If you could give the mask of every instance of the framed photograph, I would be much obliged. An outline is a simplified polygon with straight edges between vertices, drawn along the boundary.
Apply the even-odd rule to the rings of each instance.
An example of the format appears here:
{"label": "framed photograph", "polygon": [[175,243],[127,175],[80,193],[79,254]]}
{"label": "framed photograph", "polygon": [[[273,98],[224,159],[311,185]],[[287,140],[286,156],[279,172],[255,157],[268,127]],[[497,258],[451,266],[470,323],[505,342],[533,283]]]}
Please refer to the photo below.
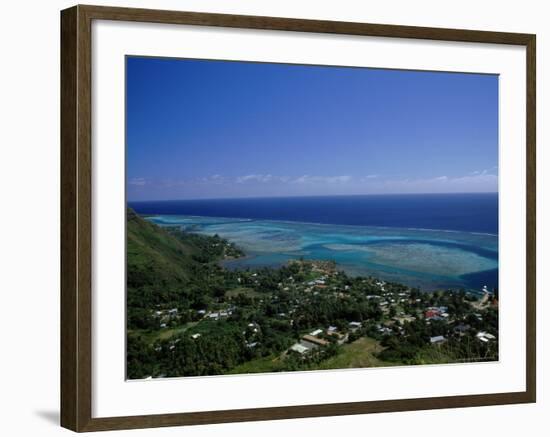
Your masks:
{"label": "framed photograph", "polygon": [[75,431],[89,431],[536,402],[535,301],[535,35],[481,31],[88,6],[76,6],[61,12],[61,277],[61,425]]}

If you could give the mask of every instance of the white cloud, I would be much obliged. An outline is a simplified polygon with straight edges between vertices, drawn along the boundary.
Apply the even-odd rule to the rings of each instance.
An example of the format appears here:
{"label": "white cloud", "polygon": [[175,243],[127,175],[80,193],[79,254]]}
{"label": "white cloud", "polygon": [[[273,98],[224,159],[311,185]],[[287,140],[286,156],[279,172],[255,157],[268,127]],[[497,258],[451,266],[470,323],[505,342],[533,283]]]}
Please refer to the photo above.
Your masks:
{"label": "white cloud", "polygon": [[498,176],[492,174],[482,173],[478,175],[471,175],[455,178],[451,181],[456,184],[497,184],[498,182]]}
{"label": "white cloud", "polygon": [[482,170],[461,176],[441,175],[427,178],[397,177],[392,178],[373,174],[361,176],[342,175],[324,176],[306,174],[299,176],[284,176],[268,174],[254,173],[236,177],[214,174],[209,176],[183,179],[163,179],[159,180],[144,178],[132,178],[128,180],[128,185],[133,187],[137,192],[171,189],[174,197],[202,197],[206,195],[213,197],[263,196],[268,195],[278,196],[293,195],[317,195],[410,193],[490,192],[498,190],[498,177],[493,170]]}
{"label": "white cloud", "polygon": [[222,184],[226,182],[226,178],[221,175],[217,174],[215,174],[210,176],[206,177],[200,179],[200,182],[203,183],[210,184],[208,183],[217,184]]}
{"label": "white cloud", "polygon": [[342,184],[350,182],[352,179],[352,177],[348,175],[332,176],[317,176],[303,175],[291,181],[292,183],[303,184]]}
{"label": "white cloud", "polygon": [[297,184],[344,184],[352,181],[352,177],[348,175],[326,176],[303,175],[299,177],[294,178],[287,176],[276,176],[269,174],[250,174],[235,178],[236,183],[242,184],[250,182],[257,183],[267,183],[284,184],[288,183]]}
{"label": "white cloud", "polygon": [[270,182],[273,178],[274,177],[270,174],[265,175],[261,174],[251,174],[243,176],[237,178],[236,182],[239,183],[244,183],[252,181],[253,182],[259,182],[263,183]]}
{"label": "white cloud", "polygon": [[129,180],[128,184],[131,185],[138,186],[142,186],[146,185],[147,181],[146,182],[145,178],[133,178]]}
{"label": "white cloud", "polygon": [[325,180],[330,183],[346,183],[351,181],[351,176],[347,175],[344,175],[340,176],[330,177]]}
{"label": "white cloud", "polygon": [[408,193],[433,192],[435,193],[456,192],[473,192],[496,191],[498,188],[498,176],[481,172],[475,174],[470,174],[463,176],[456,177],[442,176],[424,179],[401,179],[385,180],[383,186],[383,192]]}
{"label": "white cloud", "polygon": [[489,169],[478,170],[470,172],[469,175],[475,176],[476,175],[490,175],[494,172],[492,171],[498,170],[498,166],[494,166]]}

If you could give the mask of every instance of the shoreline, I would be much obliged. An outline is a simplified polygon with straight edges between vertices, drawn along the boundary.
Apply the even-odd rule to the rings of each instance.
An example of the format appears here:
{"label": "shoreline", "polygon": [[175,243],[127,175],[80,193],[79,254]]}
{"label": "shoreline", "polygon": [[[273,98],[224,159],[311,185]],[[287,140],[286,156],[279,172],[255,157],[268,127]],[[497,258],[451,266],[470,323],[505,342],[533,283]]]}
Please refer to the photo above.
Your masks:
{"label": "shoreline", "polygon": [[[479,246],[496,254],[497,260],[497,267],[470,272],[457,276],[452,275],[440,277],[441,273],[431,273],[405,269],[398,265],[387,265],[393,270],[388,273],[385,269],[377,270],[366,265],[349,265],[336,257],[327,257],[323,259],[336,262],[339,268],[348,274],[355,277],[361,276],[366,277],[371,276],[406,284],[410,287],[418,288],[428,291],[466,289],[469,293],[480,294],[483,286],[498,287],[498,248],[488,248],[484,243]],[[206,230],[211,226],[224,225],[226,220],[237,226],[255,223],[262,225],[271,224],[312,225],[308,223],[282,220],[257,220],[207,216],[172,214],[142,215],[146,220],[163,227],[178,227],[187,232],[208,235],[213,233]],[[242,242],[229,239],[245,253],[243,257],[222,259],[218,262],[219,266],[230,271],[262,268],[277,269],[301,257],[286,253],[284,258],[271,262],[262,258],[262,253],[250,253],[247,247],[243,247]],[[367,232],[371,229],[397,233],[401,230],[412,237],[416,230],[401,228],[348,225],[314,224],[325,231],[331,231],[339,229],[343,231]],[[436,230],[429,230],[430,234],[425,235],[427,244],[431,244],[430,238],[443,243],[457,241],[462,239],[446,239]],[[164,222],[163,218],[188,219],[207,220],[207,223],[178,223]],[[451,231],[457,236],[463,234],[465,239],[473,233],[458,231]],[[320,258],[305,254],[301,258],[315,260]],[[484,274],[488,275],[487,281],[481,279]],[[257,265],[253,260],[259,258]],[[484,258],[494,259],[491,255]],[[418,232],[427,232],[424,228]],[[222,232],[220,236],[227,238]],[[479,255],[474,249],[473,253]]]}
{"label": "shoreline", "polygon": [[[354,273],[353,269],[334,260],[330,259],[319,259],[303,257],[295,258],[290,257],[284,262],[269,264],[262,264],[255,266],[234,265],[242,261],[252,260],[259,255],[247,253],[242,248],[238,248],[245,254],[243,256],[227,258],[219,260],[217,264],[222,268],[231,271],[242,271],[266,268],[276,270],[296,262],[310,262],[314,263],[323,262],[329,262],[334,263],[335,269],[343,272],[347,275],[353,278],[366,278],[370,277],[390,282],[401,283],[400,281],[396,281],[384,278],[384,275],[380,276],[380,272],[367,275],[359,272]],[[483,288],[479,289],[471,287],[430,287],[426,285],[416,285],[403,282],[404,285],[410,288],[417,288],[424,293],[432,293],[438,291],[448,292],[446,291],[457,292],[462,290],[466,293],[478,296],[484,293]],[[472,273],[479,274],[494,271],[498,272],[498,267],[495,269],[490,269]]]}

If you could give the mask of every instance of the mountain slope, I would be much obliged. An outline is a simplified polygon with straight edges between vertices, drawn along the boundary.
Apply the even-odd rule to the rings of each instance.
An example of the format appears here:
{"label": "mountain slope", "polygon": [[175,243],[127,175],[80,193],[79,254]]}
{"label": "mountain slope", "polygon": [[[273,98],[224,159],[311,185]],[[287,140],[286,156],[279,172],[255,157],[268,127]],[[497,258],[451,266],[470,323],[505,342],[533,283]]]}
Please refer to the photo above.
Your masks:
{"label": "mountain slope", "polygon": [[208,303],[211,295],[220,287],[219,283],[223,277],[222,269],[218,266],[217,261],[223,258],[228,243],[216,236],[211,237],[183,232],[177,228],[162,228],[143,219],[132,210],[128,208],[127,213],[127,317],[129,329],[142,328],[158,328],[158,323],[153,314],[158,309],[179,308],[183,318],[189,308],[204,308]]}
{"label": "mountain slope", "polygon": [[199,249],[189,242],[185,242],[168,231],[141,218],[132,209],[127,210],[127,284],[129,288],[145,288],[154,286],[173,287],[180,286],[187,282],[190,276],[189,267],[196,262],[192,258],[192,254],[199,254]]}

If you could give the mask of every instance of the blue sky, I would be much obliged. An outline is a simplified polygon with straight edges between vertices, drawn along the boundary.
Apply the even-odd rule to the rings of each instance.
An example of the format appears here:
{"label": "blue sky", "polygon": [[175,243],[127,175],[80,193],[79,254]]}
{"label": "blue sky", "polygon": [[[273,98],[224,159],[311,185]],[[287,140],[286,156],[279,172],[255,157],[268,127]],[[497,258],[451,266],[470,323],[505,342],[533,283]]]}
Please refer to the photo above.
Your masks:
{"label": "blue sky", "polygon": [[497,191],[498,167],[498,76],[486,75],[236,62],[128,57],[127,63],[127,200],[157,200],[242,197],[406,193],[481,192]]}

